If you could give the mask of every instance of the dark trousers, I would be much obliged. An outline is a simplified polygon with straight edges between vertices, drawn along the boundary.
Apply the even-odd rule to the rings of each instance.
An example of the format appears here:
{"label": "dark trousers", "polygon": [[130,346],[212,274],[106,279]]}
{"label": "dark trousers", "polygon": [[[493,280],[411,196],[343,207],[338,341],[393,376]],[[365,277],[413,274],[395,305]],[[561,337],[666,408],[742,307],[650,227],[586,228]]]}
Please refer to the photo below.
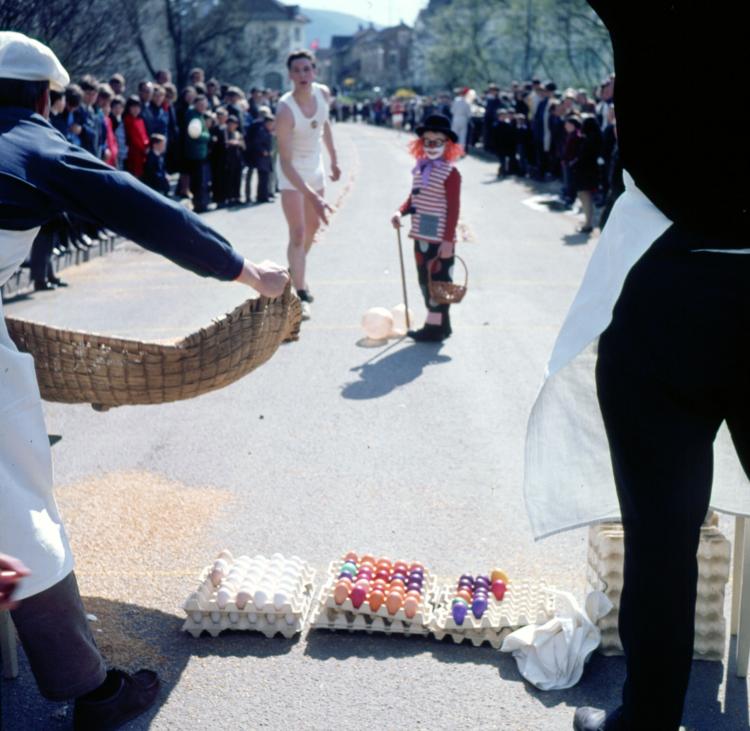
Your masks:
{"label": "dark trousers", "polygon": [[186,161],[189,169],[190,181],[190,189],[193,196],[193,206],[195,212],[203,212],[207,210],[209,199],[209,192],[210,170],[208,162],[205,160],[192,160]]}
{"label": "dark trousers", "polygon": [[258,168],[258,186],[256,198],[257,202],[264,202],[269,200],[271,194],[270,183],[271,171]]}
{"label": "dark trousers", "polygon": [[600,338],[596,375],[599,400],[609,442],[625,533],[624,585],[618,626],[626,655],[627,677],[623,693],[624,724],[616,728],[675,730],[679,728],[693,653],[699,531],[709,506],[713,465],[713,441],[721,423],[726,420],[745,471],[750,474],[750,348],[747,335],[750,324],[750,255],[726,253],[698,253],[690,249],[705,246],[674,226],[662,236],[631,270],[613,313],[612,323]]}
{"label": "dark trousers", "polygon": [[44,283],[50,278],[54,278],[54,271],[51,260],[52,254],[52,250],[55,244],[55,227],[60,225],[57,220],[43,225],[34,240],[32,246],[30,256],[30,271],[32,280],[36,283]]}
{"label": "dark trousers", "polygon": [[428,266],[434,281],[443,281],[452,282],[452,274],[455,258],[439,258],[437,254],[440,244],[415,240],[414,251],[419,283],[426,307],[430,313],[438,313],[442,315],[444,323],[449,316],[450,305],[437,303],[429,296],[429,283]]}
{"label": "dark trousers", "polygon": [[11,614],[15,626],[41,693],[46,698],[57,701],[69,700],[85,694],[99,687],[106,679],[106,665],[94,641],[80,596],[75,576],[72,572],[62,580],[48,589],[22,601]]}

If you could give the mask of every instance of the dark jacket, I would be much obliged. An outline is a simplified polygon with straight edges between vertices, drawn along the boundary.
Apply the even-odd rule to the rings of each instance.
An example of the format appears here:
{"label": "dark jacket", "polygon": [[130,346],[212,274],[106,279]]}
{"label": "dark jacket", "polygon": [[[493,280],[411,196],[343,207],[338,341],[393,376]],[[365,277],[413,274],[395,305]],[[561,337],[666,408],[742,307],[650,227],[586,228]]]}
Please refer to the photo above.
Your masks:
{"label": "dark jacket", "polygon": [[266,171],[270,172],[273,168],[271,152],[272,153],[273,138],[271,133],[266,127],[265,120],[257,119],[249,126],[246,138],[246,153],[248,164],[262,171]]}
{"label": "dark jacket", "polygon": [[41,116],[28,109],[1,107],[0,115],[0,229],[20,231],[36,227],[53,219],[64,211],[106,228],[170,259],[181,266],[203,276],[210,276],[223,280],[234,280],[241,273],[244,260],[223,237],[209,227],[196,215],[153,191],[127,172],[115,170],[81,148],[71,144]]}
{"label": "dark jacket", "polygon": [[151,188],[165,195],[169,193],[170,187],[166,172],[165,161],[164,155],[157,155],[151,149],[148,153],[142,178],[142,181]]}

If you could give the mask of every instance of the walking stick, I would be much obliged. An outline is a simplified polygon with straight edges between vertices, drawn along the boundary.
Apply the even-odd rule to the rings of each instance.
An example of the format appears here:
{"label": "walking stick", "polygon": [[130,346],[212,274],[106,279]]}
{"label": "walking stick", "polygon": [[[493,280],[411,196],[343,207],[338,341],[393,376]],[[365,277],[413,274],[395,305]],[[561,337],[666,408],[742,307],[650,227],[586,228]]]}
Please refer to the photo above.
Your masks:
{"label": "walking stick", "polygon": [[405,278],[404,262],[403,257],[401,235],[401,231],[400,226],[396,228],[399,253],[401,277],[402,281],[402,286],[405,309],[405,315],[407,330],[411,329],[410,326],[409,310],[408,305],[407,290]]}

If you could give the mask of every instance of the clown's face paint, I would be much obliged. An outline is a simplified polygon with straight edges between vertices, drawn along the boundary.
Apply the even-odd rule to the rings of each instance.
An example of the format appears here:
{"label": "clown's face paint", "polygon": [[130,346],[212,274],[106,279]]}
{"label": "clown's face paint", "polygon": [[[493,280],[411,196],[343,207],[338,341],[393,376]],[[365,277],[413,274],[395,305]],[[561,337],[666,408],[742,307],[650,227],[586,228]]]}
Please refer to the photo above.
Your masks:
{"label": "clown's face paint", "polygon": [[429,131],[423,135],[424,152],[428,159],[435,160],[443,156],[447,140],[442,134]]}
{"label": "clown's face paint", "polygon": [[437,147],[425,148],[425,153],[427,157],[431,160],[435,160],[441,158],[445,151],[445,144],[442,144]]}

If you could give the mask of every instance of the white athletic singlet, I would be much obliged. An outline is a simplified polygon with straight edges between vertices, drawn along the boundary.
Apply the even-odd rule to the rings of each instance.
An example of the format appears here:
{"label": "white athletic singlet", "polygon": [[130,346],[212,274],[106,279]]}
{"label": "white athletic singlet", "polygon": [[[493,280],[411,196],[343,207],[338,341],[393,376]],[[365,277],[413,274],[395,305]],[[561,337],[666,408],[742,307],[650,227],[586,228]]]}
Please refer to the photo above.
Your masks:
{"label": "white athletic singlet", "polygon": [[[295,169],[307,184],[317,191],[323,190],[325,185],[325,171],[323,162],[321,141],[325,122],[330,118],[328,104],[319,85],[313,82],[312,89],[313,96],[316,101],[316,111],[312,117],[305,116],[294,98],[292,92],[288,92],[281,97],[280,101],[286,104],[292,112],[294,118],[292,163]],[[277,164],[277,173],[280,190],[295,190],[294,186],[284,174],[279,160]]]}

